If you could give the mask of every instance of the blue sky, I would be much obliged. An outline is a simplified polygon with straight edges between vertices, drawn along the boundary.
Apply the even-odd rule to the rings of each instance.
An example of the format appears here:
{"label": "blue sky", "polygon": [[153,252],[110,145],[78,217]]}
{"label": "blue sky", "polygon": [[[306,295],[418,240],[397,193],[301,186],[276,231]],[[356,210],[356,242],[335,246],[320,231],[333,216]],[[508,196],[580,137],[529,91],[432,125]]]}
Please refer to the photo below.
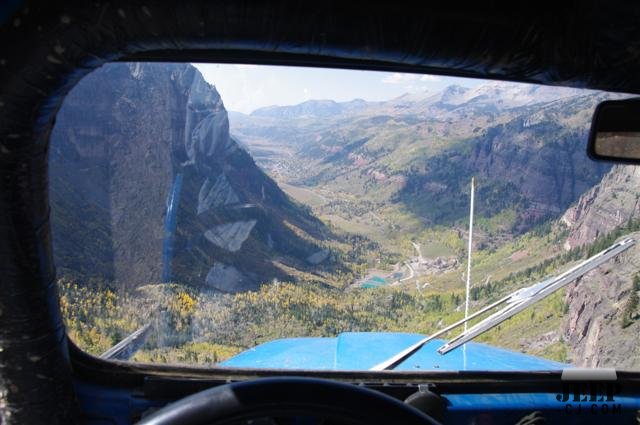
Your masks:
{"label": "blue sky", "polygon": [[249,113],[258,108],[271,105],[290,105],[300,103],[310,99],[331,99],[337,101],[347,101],[358,98],[374,101],[391,99],[407,92],[429,91],[436,92],[452,84],[473,87],[484,81],[478,80],[415,74],[408,74],[385,72],[294,67],[250,65],[206,64],[194,64],[202,73],[206,81],[216,86],[222,97],[225,107],[229,110]]}

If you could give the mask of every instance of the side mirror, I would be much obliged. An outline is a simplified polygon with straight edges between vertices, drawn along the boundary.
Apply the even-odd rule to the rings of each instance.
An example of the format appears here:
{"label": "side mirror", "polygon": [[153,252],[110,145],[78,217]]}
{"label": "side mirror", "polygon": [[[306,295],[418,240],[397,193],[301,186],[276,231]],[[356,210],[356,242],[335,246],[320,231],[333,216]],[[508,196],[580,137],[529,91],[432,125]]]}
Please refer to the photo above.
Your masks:
{"label": "side mirror", "polygon": [[604,101],[598,105],[594,112],[587,149],[588,156],[593,160],[632,164],[640,164],[640,98],[632,98],[634,99]]}

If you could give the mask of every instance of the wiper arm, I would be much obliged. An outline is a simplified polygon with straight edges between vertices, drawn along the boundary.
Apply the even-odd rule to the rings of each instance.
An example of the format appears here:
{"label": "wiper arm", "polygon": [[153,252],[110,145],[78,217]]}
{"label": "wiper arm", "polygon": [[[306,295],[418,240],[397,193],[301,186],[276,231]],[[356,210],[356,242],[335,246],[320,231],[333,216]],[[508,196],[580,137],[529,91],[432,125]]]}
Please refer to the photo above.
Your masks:
{"label": "wiper arm", "polygon": [[445,354],[493,328],[528,307],[543,299],[580,277],[635,245],[635,239],[627,238],[598,253],[567,271],[555,277],[550,278],[526,288],[522,288],[509,295],[505,301],[508,305],[475,325],[448,342],[437,350],[439,354]]}
{"label": "wiper arm", "polygon": [[372,371],[390,370],[396,367],[400,363],[417,351],[428,342],[442,335],[472,319],[492,309],[506,301],[509,296],[507,296],[486,307],[459,321],[454,323],[419,341],[413,345],[396,354],[392,357],[368,369]]}
{"label": "wiper arm", "polygon": [[545,298],[564,286],[611,259],[633,246],[636,242],[631,238],[627,238],[598,253],[567,271],[557,276],[518,290],[467,317],[462,319],[419,341],[415,344],[370,369],[376,371],[392,369],[405,360],[428,342],[449,331],[506,302],[507,306],[494,313],[448,342],[438,349],[439,354],[445,354],[493,328],[533,304]]}
{"label": "wiper arm", "polygon": [[100,358],[114,360],[127,360],[133,356],[144,344],[151,330],[151,323],[148,323],[143,326],[100,355]]}

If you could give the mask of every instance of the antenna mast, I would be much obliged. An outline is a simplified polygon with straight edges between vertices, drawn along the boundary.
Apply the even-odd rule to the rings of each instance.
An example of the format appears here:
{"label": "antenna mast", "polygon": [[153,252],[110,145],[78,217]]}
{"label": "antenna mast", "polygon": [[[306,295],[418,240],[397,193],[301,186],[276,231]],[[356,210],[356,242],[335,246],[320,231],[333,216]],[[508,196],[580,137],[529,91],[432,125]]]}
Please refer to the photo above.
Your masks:
{"label": "antenna mast", "polygon": [[[469,312],[470,289],[471,281],[471,255],[472,247],[473,227],[474,205],[475,178],[472,176],[471,183],[470,212],[469,232],[468,245],[467,275],[466,278],[466,289],[465,312],[465,319],[468,318]],[[464,329],[467,330],[467,322],[465,322]]]}

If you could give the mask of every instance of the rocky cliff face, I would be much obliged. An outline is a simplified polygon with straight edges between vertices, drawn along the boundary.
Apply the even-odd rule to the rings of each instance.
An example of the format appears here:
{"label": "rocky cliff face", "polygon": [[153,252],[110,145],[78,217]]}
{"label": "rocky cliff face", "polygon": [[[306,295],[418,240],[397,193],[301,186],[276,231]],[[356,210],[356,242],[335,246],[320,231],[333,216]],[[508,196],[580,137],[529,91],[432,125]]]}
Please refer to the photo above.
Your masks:
{"label": "rocky cliff face", "polygon": [[[562,329],[563,336],[568,345],[572,362],[577,366],[590,367],[616,367],[620,369],[637,369],[640,365],[640,347],[637,342],[640,331],[640,322],[636,320],[626,327],[622,327],[622,317],[625,306],[631,294],[633,277],[640,271],[640,247],[637,245],[613,261],[600,267],[569,286],[565,296],[568,309]],[[600,183],[582,195],[576,203],[560,218],[569,231],[564,247],[568,249],[590,244],[599,236],[606,235],[616,228],[624,225],[631,219],[637,219],[640,212],[639,198],[640,176],[640,167],[616,165],[603,177]],[[640,242],[640,232],[629,235]]]}
{"label": "rocky cliff face", "polygon": [[317,242],[329,235],[319,220],[292,203],[276,184],[257,167],[250,156],[230,137],[227,113],[218,92],[189,64],[108,64],[83,79],[68,96],[58,116],[51,143],[51,201],[56,261],[61,272],[116,281],[131,286],[160,281],[175,281],[232,292],[252,288],[276,278],[287,278],[278,263],[304,269],[306,258],[321,250]]}
{"label": "rocky cliff face", "polygon": [[584,154],[584,145],[588,135],[588,123],[591,113],[599,101],[604,100],[604,94],[590,93],[582,96],[571,96],[550,102],[511,109],[495,116],[504,122],[491,125],[479,135],[454,145],[426,160],[424,166],[415,166],[407,176],[407,183],[398,196],[410,206],[412,200],[426,194],[424,201],[413,207],[420,216],[428,216],[429,206],[435,204],[439,206],[435,222],[452,221],[466,216],[467,188],[471,176],[475,176],[479,182],[479,200],[477,210],[481,216],[490,217],[501,211],[512,209],[518,214],[512,233],[522,232],[547,219],[561,215],[583,193],[598,183],[609,168],[607,164],[591,162]]}
{"label": "rocky cliff face", "polygon": [[561,219],[564,224],[569,228],[569,235],[565,243],[565,250],[593,242],[598,236],[606,234],[633,218],[637,218],[640,213],[640,167],[617,165],[603,177],[600,183],[596,185],[582,196],[575,205],[568,209]]}
{"label": "rocky cliff face", "polygon": [[[632,290],[633,277],[640,271],[640,246],[636,245],[616,259],[596,269],[568,287],[566,294],[568,309],[562,329],[563,337],[569,347],[571,364],[581,367],[615,367],[619,369],[637,370],[640,366],[640,346],[637,339],[640,334],[640,320],[636,320],[626,327],[622,327],[622,317],[625,306]],[[640,241],[640,232],[630,235]]]}

